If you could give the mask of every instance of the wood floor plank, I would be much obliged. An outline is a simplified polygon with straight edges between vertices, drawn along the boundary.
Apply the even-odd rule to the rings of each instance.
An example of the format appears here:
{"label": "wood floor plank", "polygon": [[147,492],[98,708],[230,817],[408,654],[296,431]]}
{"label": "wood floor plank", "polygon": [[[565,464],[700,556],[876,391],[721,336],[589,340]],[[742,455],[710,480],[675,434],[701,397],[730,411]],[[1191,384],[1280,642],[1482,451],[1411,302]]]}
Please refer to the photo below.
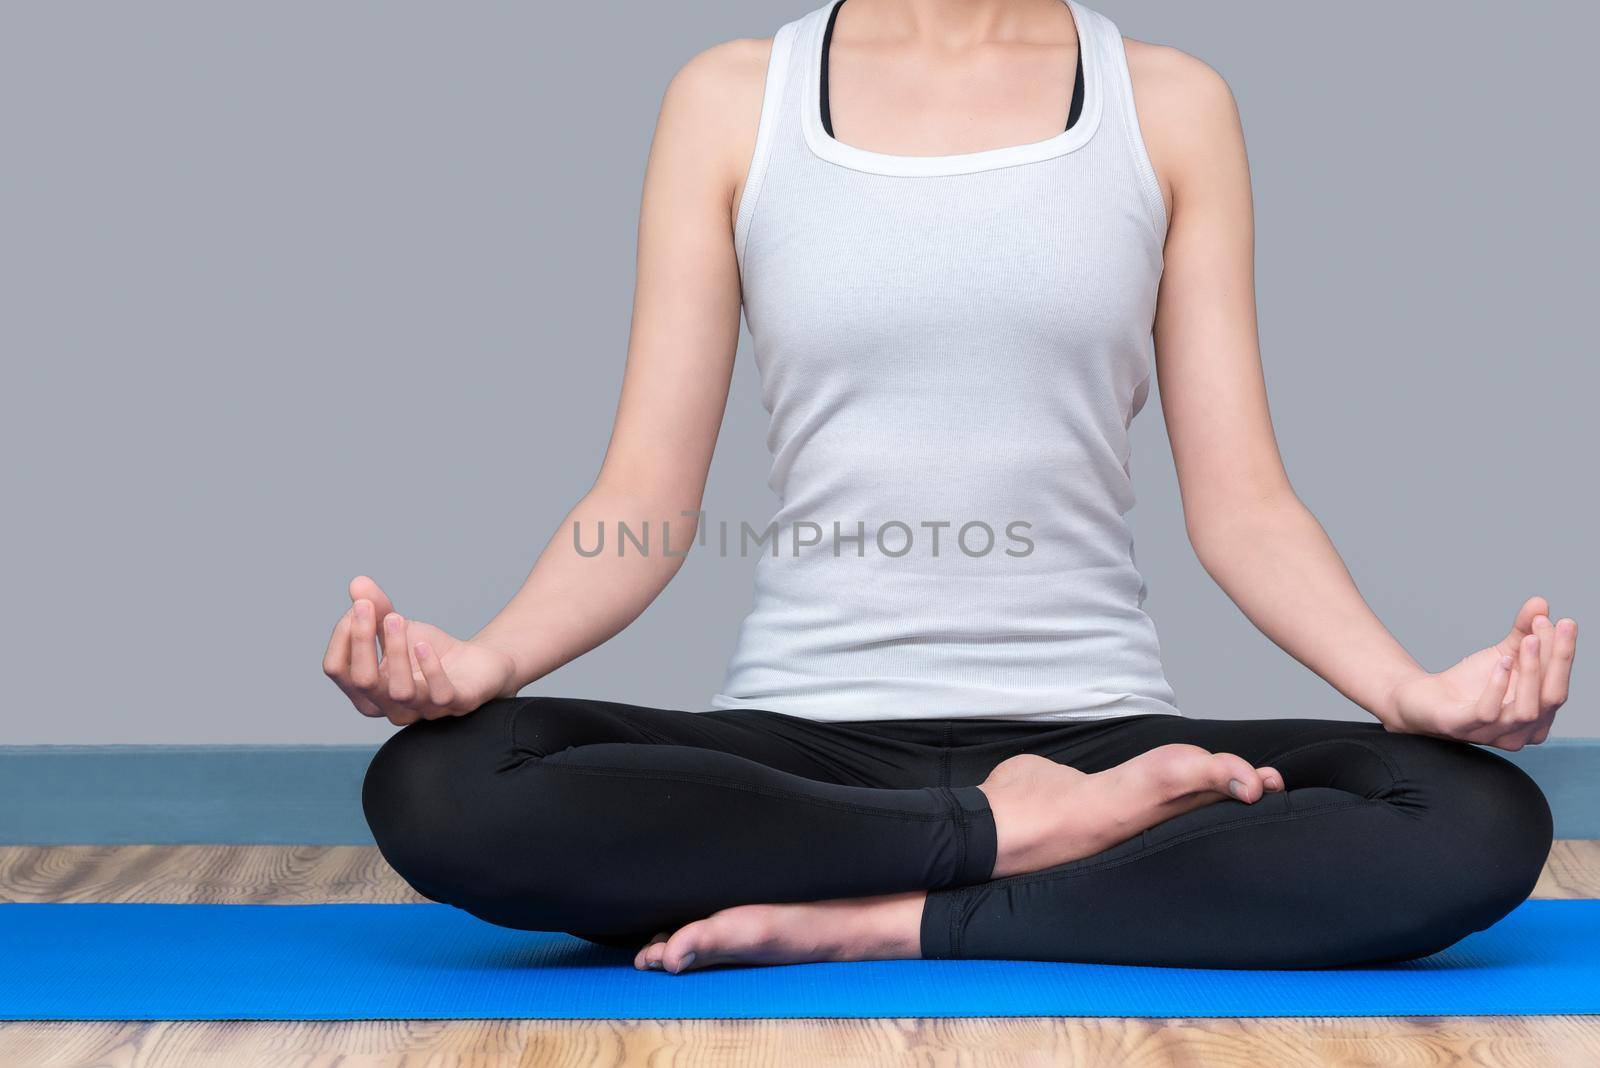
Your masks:
{"label": "wood floor plank", "polygon": [[[375,847],[351,846],[0,846],[0,902],[126,902],[302,904],[356,902],[399,903],[424,901],[382,860]],[[1561,899],[1600,898],[1600,840],[1558,840],[1532,897]]]}
{"label": "wood floor plank", "polygon": [[924,1020],[584,1021],[448,1021],[21,1023],[0,1025],[0,1063],[55,1068],[116,1064],[132,1068],[224,1064],[231,1068],[382,1065],[475,1066],[523,1065],[550,1068],[633,1065],[750,1068],[791,1065],[1115,1065],[1133,1068],[1233,1068],[1244,1065],[1422,1068],[1450,1065],[1509,1068],[1600,1063],[1600,1024],[1592,1017],[1470,1017],[1156,1020],[1052,1018]]}
{"label": "wood floor plank", "polygon": [[301,904],[361,902],[399,903],[424,901],[369,846],[22,846],[0,847],[0,902],[75,902],[244,903]]}
{"label": "wood floor plank", "polygon": [[1564,839],[1556,841],[1532,896],[1536,898],[1567,899],[1600,898],[1600,840],[1584,839]]}

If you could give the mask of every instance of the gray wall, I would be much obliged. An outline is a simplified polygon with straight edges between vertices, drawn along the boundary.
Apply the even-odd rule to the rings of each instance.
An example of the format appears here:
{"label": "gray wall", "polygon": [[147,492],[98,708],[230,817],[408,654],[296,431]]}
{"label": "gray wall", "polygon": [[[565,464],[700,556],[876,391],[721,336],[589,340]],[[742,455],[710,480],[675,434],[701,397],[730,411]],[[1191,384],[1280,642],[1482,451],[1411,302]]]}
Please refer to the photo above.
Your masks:
{"label": "gray wall", "polygon": [[[376,741],[391,728],[359,718],[319,674],[318,659],[350,574],[369,571],[390,587],[403,611],[468,632],[502,604],[568,506],[588,487],[605,443],[624,358],[638,187],[660,91],[681,61],[720,38],[765,34],[810,5],[726,0],[627,5],[343,3],[85,5],[9,3],[0,30],[0,316],[4,529],[0,743]],[[1410,3],[1340,10],[1295,4],[1104,2],[1129,35],[1172,43],[1208,59],[1231,80],[1244,114],[1257,181],[1263,338],[1277,426],[1296,485],[1333,534],[1375,608],[1427,664],[1439,666],[1499,636],[1525,594],[1545,592],[1561,611],[1600,625],[1592,533],[1596,445],[1591,192],[1594,8],[1567,4]],[[1179,700],[1192,715],[1361,715],[1253,631],[1195,564],[1184,537],[1158,411],[1137,423],[1138,547]],[[630,632],[534,689],[694,707],[714,690],[748,596],[748,562],[697,557]],[[715,515],[761,518],[769,511],[761,412],[748,359],[741,362],[707,504]],[[1600,736],[1600,712],[1581,680],[1557,733]]]}

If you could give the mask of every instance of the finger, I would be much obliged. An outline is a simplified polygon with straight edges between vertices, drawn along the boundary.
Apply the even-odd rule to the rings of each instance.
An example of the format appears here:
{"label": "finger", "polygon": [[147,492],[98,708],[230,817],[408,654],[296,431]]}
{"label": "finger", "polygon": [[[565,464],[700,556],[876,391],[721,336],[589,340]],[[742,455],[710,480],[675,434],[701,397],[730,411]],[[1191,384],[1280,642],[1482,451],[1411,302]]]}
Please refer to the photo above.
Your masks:
{"label": "finger", "polygon": [[1539,595],[1526,600],[1516,615],[1510,634],[1499,643],[1499,650],[1504,655],[1517,656],[1523,638],[1534,632],[1534,619],[1541,615],[1548,615],[1549,607],[1547,600]]}
{"label": "finger", "polygon": [[447,673],[428,643],[420,641],[412,645],[413,656],[420,668],[426,687],[426,697],[430,710],[423,711],[426,719],[447,713],[455,701],[455,691]]}
{"label": "finger", "polygon": [[[392,601],[375,581],[369,577],[363,575],[351,580],[349,590],[352,600],[367,600],[372,603],[375,621],[382,621],[395,611]],[[380,625],[377,635],[378,645],[381,654],[387,654],[386,634]]]}
{"label": "finger", "polygon": [[1542,643],[1536,634],[1530,634],[1522,640],[1517,663],[1517,674],[1514,697],[1508,709],[1510,722],[1518,728],[1530,727],[1538,721],[1540,712],[1541,677],[1540,664]]}
{"label": "finger", "polygon": [[328,677],[338,683],[347,681],[350,661],[351,629],[353,618],[353,610],[347,610],[337,622],[332,632],[323,660],[323,671]]}
{"label": "finger", "polygon": [[1548,668],[1554,646],[1555,626],[1548,615],[1540,614],[1533,621],[1533,632],[1540,640],[1540,676],[1542,680]]}
{"label": "finger", "polygon": [[361,714],[370,717],[378,717],[384,714],[382,710],[355,687],[350,678],[350,663],[355,612],[353,608],[343,615],[335,626],[323,663],[323,668],[326,675],[333,680]]}
{"label": "finger", "polygon": [[1493,724],[1452,731],[1443,736],[1455,740],[1481,745],[1500,746],[1502,739],[1510,739],[1513,734],[1526,733],[1509,722],[1498,722]]}
{"label": "finger", "polygon": [[376,581],[362,574],[351,580],[348,587],[350,597],[352,601],[365,599],[373,603],[376,617],[381,619],[395,610],[391,600]]}
{"label": "finger", "polygon": [[1515,752],[1523,748],[1540,744],[1548,738],[1554,718],[1554,715],[1544,715],[1534,725],[1526,729],[1513,732],[1492,743],[1500,748]]}
{"label": "finger", "polygon": [[1266,792],[1272,793],[1285,791],[1286,787],[1283,777],[1274,767],[1265,766],[1256,769]]}
{"label": "finger", "polygon": [[1506,697],[1510,683],[1512,669],[1516,661],[1508,654],[1499,658],[1484,689],[1474,706],[1473,717],[1480,726],[1479,730],[1497,723],[1502,716]]}
{"label": "finger", "polygon": [[1513,751],[1523,746],[1543,744],[1550,737],[1556,715],[1568,696],[1571,670],[1575,654],[1577,627],[1574,620],[1564,619],[1550,627],[1551,637],[1547,640],[1541,636],[1541,679],[1538,698],[1539,712],[1535,723],[1521,732],[1517,739],[1522,744],[1516,747],[1502,746]]}
{"label": "finger", "polygon": [[380,663],[376,645],[377,619],[371,601],[359,600],[352,607],[350,680],[346,692],[364,715],[389,718],[398,723],[391,714],[398,710],[388,697],[383,668]]}
{"label": "finger", "polygon": [[412,662],[406,638],[406,622],[398,613],[391,613],[384,617],[385,653],[383,664],[388,696],[392,702],[409,706],[418,694],[414,674],[415,667]]}
{"label": "finger", "polygon": [[1555,626],[1549,658],[1544,673],[1541,701],[1545,711],[1552,713],[1561,707],[1568,697],[1572,667],[1574,662],[1578,628],[1575,621],[1569,618],[1560,620]]}
{"label": "finger", "polygon": [[356,691],[369,698],[374,696],[379,680],[379,664],[376,648],[376,618],[373,602],[363,599],[355,602],[352,607],[351,644],[350,648],[349,681]]}
{"label": "finger", "polygon": [[[1490,746],[1509,752],[1517,752],[1530,745],[1536,744],[1534,738],[1539,731],[1547,727],[1546,719],[1541,718],[1528,725],[1512,721],[1513,712],[1508,712],[1506,722],[1489,729],[1480,736],[1469,735],[1462,739],[1478,744]],[[1507,708],[1514,707],[1508,703]]]}
{"label": "finger", "polygon": [[1528,743],[1528,733],[1520,730],[1489,741],[1478,743],[1488,745],[1509,752],[1520,752]]}
{"label": "finger", "polygon": [[1530,723],[1524,723],[1515,719],[1514,703],[1504,706],[1512,710],[1507,713],[1506,721],[1487,732],[1489,737],[1466,739],[1478,743],[1492,746],[1510,752],[1516,752],[1534,743],[1533,739],[1537,732],[1547,727],[1549,718],[1540,716]]}

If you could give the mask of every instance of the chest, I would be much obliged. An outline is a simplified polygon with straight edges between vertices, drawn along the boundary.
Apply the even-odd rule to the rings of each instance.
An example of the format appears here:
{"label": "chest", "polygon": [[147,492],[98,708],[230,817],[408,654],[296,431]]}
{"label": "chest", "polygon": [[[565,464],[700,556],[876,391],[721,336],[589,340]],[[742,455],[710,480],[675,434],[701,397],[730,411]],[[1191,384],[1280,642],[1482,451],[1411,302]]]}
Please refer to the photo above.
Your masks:
{"label": "chest", "polygon": [[1035,165],[967,175],[908,178],[867,174],[820,163],[800,182],[778,182],[762,194],[762,214],[752,232],[744,265],[745,309],[758,343],[774,334],[801,344],[807,339],[938,347],[951,338],[982,340],[993,347],[1022,343],[1058,348],[1106,334],[1149,333],[1160,274],[1160,252],[1141,204],[1117,183],[1092,180],[1092,160],[1068,157]]}
{"label": "chest", "polygon": [[829,51],[829,109],[835,137],[848,144],[881,153],[920,156],[963,154],[1043,140],[1061,132],[1068,118],[1077,54],[1074,44],[1047,46],[997,42],[956,58],[929,50],[836,43]]}

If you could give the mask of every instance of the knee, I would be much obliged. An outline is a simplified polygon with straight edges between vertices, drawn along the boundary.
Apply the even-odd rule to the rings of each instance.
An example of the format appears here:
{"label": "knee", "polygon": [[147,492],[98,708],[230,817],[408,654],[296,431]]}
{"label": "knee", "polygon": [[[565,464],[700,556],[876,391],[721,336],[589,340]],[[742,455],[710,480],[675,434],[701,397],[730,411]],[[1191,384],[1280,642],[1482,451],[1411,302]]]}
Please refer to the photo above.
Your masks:
{"label": "knee", "polygon": [[1431,751],[1414,789],[1425,805],[1425,855],[1431,857],[1430,889],[1419,894],[1419,900],[1433,900],[1437,917],[1453,934],[1435,949],[1495,923],[1528,898],[1540,876],[1552,843],[1553,821],[1548,803],[1538,783],[1511,762],[1486,750],[1463,743],[1421,739]]}
{"label": "knee", "polygon": [[1531,891],[1547,858],[1553,840],[1553,819],[1546,797],[1535,781],[1524,771],[1496,753],[1463,743],[1439,742],[1451,752],[1436,785],[1438,799],[1432,814],[1459,848],[1464,859],[1482,861],[1473,867],[1494,873],[1490,881],[1523,898]]}
{"label": "knee", "polygon": [[402,728],[383,744],[367,769],[362,786],[362,806],[367,823],[383,857],[415,889],[434,900],[456,903],[462,884],[471,878],[466,871],[474,849],[485,846],[478,818],[483,779],[492,775],[496,757],[494,709],[487,707],[467,716],[420,722]]}
{"label": "knee", "polygon": [[[467,716],[414,723],[395,733],[374,756],[363,782],[362,801],[367,822],[384,860],[416,890],[432,900],[456,906],[493,923],[525,929],[563,929],[588,917],[590,903],[559,859],[581,851],[592,836],[568,790],[542,773],[540,757],[515,731],[519,719],[542,720],[547,709],[544,701],[494,702]],[[557,705],[546,733],[569,720]]]}

